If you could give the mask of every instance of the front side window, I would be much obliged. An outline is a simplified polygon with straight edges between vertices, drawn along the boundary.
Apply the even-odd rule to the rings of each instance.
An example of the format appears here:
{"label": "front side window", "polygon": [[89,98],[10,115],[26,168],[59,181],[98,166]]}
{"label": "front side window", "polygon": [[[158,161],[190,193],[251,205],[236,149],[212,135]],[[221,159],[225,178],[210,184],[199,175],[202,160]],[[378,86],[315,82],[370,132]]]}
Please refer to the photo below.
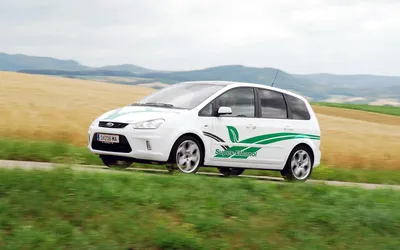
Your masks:
{"label": "front side window", "polygon": [[230,107],[232,110],[232,114],[223,116],[236,117],[255,117],[255,105],[254,90],[251,88],[236,88],[227,91],[218,98],[219,107]]}
{"label": "front side window", "polygon": [[160,90],[132,105],[160,106],[167,107],[185,109],[191,109],[196,107],[213,94],[225,87],[227,85],[217,84],[219,85],[200,83],[178,83]]}
{"label": "front side window", "polygon": [[310,115],[307,108],[305,104],[302,100],[291,95],[286,95],[286,99],[291,110],[293,119],[300,120],[308,120],[310,119]]}
{"label": "front side window", "polygon": [[263,89],[259,89],[259,94],[261,106],[261,117],[263,118],[280,119],[284,119],[288,118],[288,115],[286,103],[283,94],[274,91]]}

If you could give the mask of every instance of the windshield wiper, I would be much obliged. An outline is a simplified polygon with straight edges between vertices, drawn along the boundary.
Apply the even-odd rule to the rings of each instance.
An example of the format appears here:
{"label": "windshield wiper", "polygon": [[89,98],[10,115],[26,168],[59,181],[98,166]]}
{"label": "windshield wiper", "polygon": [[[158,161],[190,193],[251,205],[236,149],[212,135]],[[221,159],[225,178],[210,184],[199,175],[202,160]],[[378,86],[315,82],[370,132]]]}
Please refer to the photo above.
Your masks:
{"label": "windshield wiper", "polygon": [[174,106],[174,105],[166,103],[149,102],[148,102],[146,103],[134,103],[130,105],[135,106],[157,106],[162,107],[173,108]]}

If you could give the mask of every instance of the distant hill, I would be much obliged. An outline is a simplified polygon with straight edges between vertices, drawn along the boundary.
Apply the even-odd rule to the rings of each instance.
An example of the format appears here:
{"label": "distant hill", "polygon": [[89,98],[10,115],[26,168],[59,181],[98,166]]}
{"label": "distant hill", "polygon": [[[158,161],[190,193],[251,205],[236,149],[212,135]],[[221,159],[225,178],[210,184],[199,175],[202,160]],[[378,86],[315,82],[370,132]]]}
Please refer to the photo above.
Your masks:
{"label": "distant hill", "polygon": [[[277,69],[271,68],[261,68],[247,67],[239,65],[229,65],[225,66],[213,67],[199,70],[174,72],[162,72],[144,73],[136,74],[129,71],[105,70],[97,70],[70,71],[54,70],[24,70],[18,71],[23,73],[68,76],[108,76],[135,77],[145,79],[152,79],[159,82],[170,84],[183,81],[208,80],[222,80],[229,81],[252,82],[267,85],[271,85],[274,78],[277,72]],[[326,87],[308,80],[294,77],[286,72],[279,71],[274,86],[286,89],[303,94],[314,99],[323,99],[329,97],[327,92],[325,91]]]}
{"label": "distant hill", "polygon": [[[22,70],[18,72],[33,74],[56,75],[74,78],[90,79],[103,81],[98,77],[104,77],[106,82],[117,82],[109,78],[110,76],[130,78],[133,81],[127,81],[119,82],[133,85],[138,84],[156,82],[171,84],[183,81],[206,80],[221,80],[259,83],[270,86],[278,69],[270,68],[261,68],[247,67],[239,65],[229,65],[223,66],[207,68],[199,70],[174,72],[133,73],[129,71],[97,69],[75,71],[57,70]],[[298,93],[313,101],[327,101],[357,103],[368,103],[386,99],[390,102],[400,100],[400,85],[380,88],[350,87],[332,84],[324,84],[315,82],[308,79],[297,76],[297,77],[280,70],[275,80],[274,86]]]}
{"label": "distant hill", "polygon": [[154,70],[148,69],[138,66],[131,64],[124,64],[120,65],[114,65],[104,66],[97,69],[104,70],[123,71],[125,71],[133,73],[144,73],[155,72]]}
{"label": "distant hill", "polygon": [[327,85],[332,85],[337,87],[358,88],[379,88],[395,86],[400,86],[400,76],[390,76],[368,75],[339,75],[322,73],[320,74],[298,75],[293,75],[296,77],[312,81],[316,83]]}
{"label": "distant hill", "polygon": [[[63,60],[47,57],[20,55],[13,55],[0,53],[0,70],[7,71],[17,71],[32,74],[57,75],[72,78],[92,79],[92,80],[134,85],[158,83],[157,87],[161,84],[171,84],[182,81],[207,80],[220,80],[248,82],[271,85],[278,69],[267,67],[263,68],[249,67],[241,65],[227,65],[194,70],[186,71],[156,71],[131,64],[111,65],[99,67],[91,67],[83,65],[73,60]],[[368,75],[349,75],[315,74],[304,75],[294,74],[279,70],[274,86],[299,93],[313,101],[327,101],[361,103],[400,103],[400,77]]]}
{"label": "distant hill", "polygon": [[[347,76],[335,76],[331,78],[336,80],[336,82],[330,81],[327,83],[321,79],[324,74],[308,75],[294,75],[280,70],[276,78],[274,86],[299,93],[314,101],[319,100],[327,100],[334,97],[345,102],[354,102],[354,99],[363,99],[355,102],[372,102],[378,99],[389,99],[400,100],[400,91],[396,91],[400,88],[399,77],[372,76],[370,79],[366,76],[350,76],[348,79]],[[141,77],[155,79],[162,82],[172,83],[180,81],[201,80],[220,80],[250,82],[267,85],[271,85],[277,71],[275,68],[263,68],[247,67],[240,65],[228,65],[222,66],[190,71],[159,73],[160,72],[142,74]],[[354,86],[350,84],[354,78]],[[339,79],[343,78],[343,84]],[[320,78],[311,76],[321,76]]]}
{"label": "distant hill", "polygon": [[131,64],[113,65],[98,67],[91,67],[83,65],[73,60],[65,60],[57,59],[49,57],[31,56],[20,54],[12,54],[0,53],[0,70],[6,71],[37,70],[51,70],[74,71],[101,70],[107,70],[108,72],[117,71],[125,71],[133,73],[143,73],[154,72],[154,70],[147,69],[142,67]]}
{"label": "distant hill", "polygon": [[[228,81],[251,82],[267,85],[271,85],[278,69],[272,68],[262,68],[248,67],[240,65],[226,65],[224,66],[214,67],[198,70],[161,73],[152,73],[142,74],[141,77],[146,78],[151,78],[163,82],[172,83],[181,81],[204,80],[223,80]],[[286,72],[280,70],[275,80],[274,86],[281,88],[288,89],[296,92],[303,93],[309,96],[321,98],[325,98],[324,87],[309,80],[294,77]]]}
{"label": "distant hill", "polygon": [[33,74],[49,75],[70,76],[121,76],[132,77],[136,77],[136,74],[134,74],[128,71],[107,70],[103,69],[102,70],[98,69],[84,70],[77,70],[73,71],[65,70],[37,69],[30,69],[26,70],[19,70],[18,72],[22,73]]}
{"label": "distant hill", "polygon": [[89,68],[89,67],[82,65],[77,62],[73,60],[62,60],[49,57],[29,56],[20,54],[16,54],[12,55],[10,54],[0,53],[0,70],[7,71],[17,71],[25,69],[45,69],[68,70],[84,70]]}

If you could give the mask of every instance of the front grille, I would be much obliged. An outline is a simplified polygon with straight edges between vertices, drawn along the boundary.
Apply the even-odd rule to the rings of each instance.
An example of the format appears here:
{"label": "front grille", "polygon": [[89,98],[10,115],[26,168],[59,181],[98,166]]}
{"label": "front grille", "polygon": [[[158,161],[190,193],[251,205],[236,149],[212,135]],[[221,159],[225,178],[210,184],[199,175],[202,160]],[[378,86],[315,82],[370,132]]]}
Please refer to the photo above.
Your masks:
{"label": "front grille", "polygon": [[114,128],[123,128],[127,126],[128,124],[128,123],[112,122],[100,121],[99,123],[99,127]]}
{"label": "front grille", "polygon": [[93,136],[92,144],[91,145],[93,149],[97,150],[114,152],[127,153],[131,152],[132,150],[125,136],[121,135],[119,135],[119,143],[115,143],[111,144],[112,143],[106,143],[98,141],[97,138],[98,133],[95,133]]}

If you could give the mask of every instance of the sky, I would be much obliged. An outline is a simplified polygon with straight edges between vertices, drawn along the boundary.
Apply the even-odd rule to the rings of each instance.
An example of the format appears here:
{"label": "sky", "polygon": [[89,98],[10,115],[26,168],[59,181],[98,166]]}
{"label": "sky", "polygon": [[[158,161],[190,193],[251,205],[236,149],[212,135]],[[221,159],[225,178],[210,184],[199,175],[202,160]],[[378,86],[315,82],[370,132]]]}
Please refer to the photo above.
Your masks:
{"label": "sky", "polygon": [[316,73],[400,75],[400,0],[245,0],[80,0],[57,1],[53,0],[0,0],[0,52],[54,57],[62,59],[72,59],[89,66],[99,66],[115,64],[133,64],[157,70],[189,70],[228,64],[278,68],[287,72],[303,74]]}

